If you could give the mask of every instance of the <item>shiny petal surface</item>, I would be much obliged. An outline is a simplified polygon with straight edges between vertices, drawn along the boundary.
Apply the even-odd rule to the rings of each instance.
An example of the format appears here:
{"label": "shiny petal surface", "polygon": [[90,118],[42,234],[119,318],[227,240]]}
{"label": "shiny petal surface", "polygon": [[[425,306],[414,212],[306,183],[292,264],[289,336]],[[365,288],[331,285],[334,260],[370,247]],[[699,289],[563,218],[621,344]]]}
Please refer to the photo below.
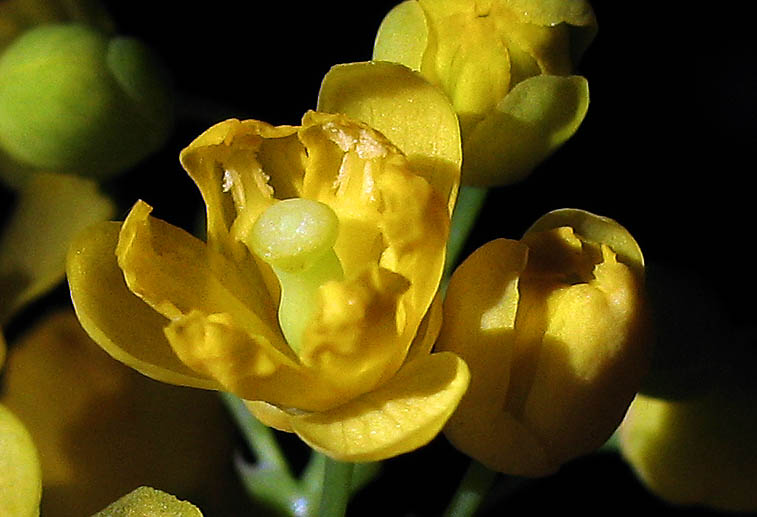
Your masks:
{"label": "shiny petal surface", "polygon": [[295,432],[312,447],[340,461],[376,461],[407,452],[424,445],[436,435],[447,420],[467,388],[469,376],[465,363],[453,354],[441,353],[427,356],[407,364],[384,386],[331,411],[293,417],[291,423]]}
{"label": "shiny petal surface", "polygon": [[115,251],[122,223],[114,222],[105,222],[86,229],[72,242],[67,261],[67,275],[73,303],[80,322],[92,339],[114,358],[150,377],[167,383],[211,389],[217,389],[221,386],[215,381],[197,374],[181,362],[174,354],[163,332],[169,320],[157,313],[129,290],[116,260]]}
{"label": "shiny petal surface", "polygon": [[216,379],[226,391],[232,392],[247,400],[263,400],[275,405],[316,411],[335,406],[345,395],[333,389],[330,382],[316,382],[312,374],[295,360],[274,348],[262,337],[249,334],[236,325],[234,320],[227,314],[204,315],[197,310],[173,322],[166,330],[168,338],[178,357],[187,365],[202,374]]}
{"label": "shiny petal surface", "polygon": [[244,276],[238,272],[234,264],[185,231],[149,215],[152,209],[145,202],[138,202],[132,209],[122,226],[116,251],[118,262],[130,291],[140,297],[155,310],[173,321],[196,309],[207,313],[224,312],[230,314],[252,334],[258,334],[283,349],[287,348],[280,334],[275,314],[271,303],[264,303],[268,291],[251,289],[251,285],[244,282]]}
{"label": "shiny petal surface", "polygon": [[425,52],[428,46],[429,33],[425,14],[419,3],[415,0],[406,0],[393,8],[382,21],[375,40],[373,54],[373,59],[377,61],[389,61],[399,63],[413,70],[420,70]]}
{"label": "shiny petal surface", "polygon": [[427,180],[448,203],[450,212],[455,203],[459,182],[459,173],[462,157],[457,117],[449,101],[443,92],[423,79],[420,74],[396,63],[380,62],[365,62],[339,65],[333,67],[324,77],[319,94],[318,110],[333,113],[343,113],[374,128],[383,134],[406,155],[413,169]]}
{"label": "shiny petal surface", "polygon": [[[501,183],[502,171],[507,171],[507,182],[512,183],[522,179],[541,161],[563,144],[578,128],[588,109],[589,97],[588,82],[580,76],[537,76],[520,82],[503,98],[492,112],[475,127],[464,144],[465,162],[464,174],[468,183],[484,186]],[[499,152],[506,144],[508,153]]]}

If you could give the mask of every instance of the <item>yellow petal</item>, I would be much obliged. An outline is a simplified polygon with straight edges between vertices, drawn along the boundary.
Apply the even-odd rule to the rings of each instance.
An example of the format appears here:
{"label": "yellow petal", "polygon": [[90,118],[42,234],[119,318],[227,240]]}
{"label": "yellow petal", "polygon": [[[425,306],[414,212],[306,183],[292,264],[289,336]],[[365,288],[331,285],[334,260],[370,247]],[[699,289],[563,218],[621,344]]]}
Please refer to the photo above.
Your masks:
{"label": "yellow petal", "polygon": [[393,8],[382,21],[375,40],[373,54],[373,60],[380,61],[389,61],[399,63],[419,72],[423,61],[423,57],[427,47],[429,33],[425,14],[416,0],[406,0]]}
{"label": "yellow petal", "polygon": [[114,358],[150,377],[168,383],[211,389],[216,389],[220,387],[214,380],[198,375],[176,358],[162,330],[170,322],[152,309],[127,289],[123,275],[116,262],[115,250],[122,224],[115,222],[104,222],[87,229],[76,237],[71,245],[67,260],[67,275],[74,307],[81,324],[93,340]]}
{"label": "yellow petal", "polygon": [[539,437],[506,408],[512,385],[511,376],[519,372],[511,372],[514,353],[516,316],[521,299],[518,289],[518,278],[526,266],[527,248],[515,240],[497,239],[488,243],[477,250],[455,271],[445,298],[443,327],[436,349],[451,351],[460,355],[469,366],[471,375],[470,386],[444,430],[445,435],[458,449],[492,469],[519,475],[537,476],[553,472],[557,467],[547,453],[546,447]]}
{"label": "yellow petal", "polygon": [[46,173],[39,173],[31,177],[21,188],[9,223],[3,231],[0,243],[0,323],[7,319],[10,315],[63,280],[65,269],[65,257],[71,239],[87,226],[108,219],[114,210],[113,203],[99,191],[95,182],[78,176]]}
{"label": "yellow petal", "polygon": [[262,401],[243,401],[251,413],[262,423],[267,426],[272,427],[278,430],[286,432],[293,432],[291,425],[291,421],[292,415],[273,405]]}
{"label": "yellow petal", "polygon": [[[560,146],[577,130],[587,111],[589,100],[588,82],[580,76],[569,76],[565,77],[541,75],[527,79],[517,84],[470,134],[464,144],[465,161],[463,175],[464,181],[469,184],[484,186],[517,182],[524,178],[536,165]],[[502,179],[502,171],[507,171],[507,177]],[[504,154],[501,149],[508,149]]]}
{"label": "yellow petal", "polygon": [[129,289],[159,313],[170,319],[176,319],[188,314],[193,310],[199,310],[207,314],[222,312],[231,314],[237,322],[253,334],[259,334],[275,346],[283,350],[288,348],[279,330],[274,304],[267,296],[267,290],[257,289],[245,282],[247,277],[240,273],[233,263],[188,233],[172,225],[150,216],[151,206],[139,201],[132,209],[121,229],[116,254]]}
{"label": "yellow petal", "polygon": [[431,85],[417,73],[402,65],[385,62],[366,62],[336,65],[323,78],[318,101],[318,110],[332,113],[343,113],[366,124],[382,133],[406,155],[413,169],[423,176],[447,202],[451,213],[457,195],[462,157],[458,120],[450,102],[441,90]]}
{"label": "yellow petal", "polygon": [[640,286],[629,268],[609,258],[595,268],[596,280],[555,290],[549,297],[544,318],[547,323],[538,353],[537,366],[532,379],[523,414],[524,421],[544,436],[553,457],[560,462],[594,450],[607,440],[619,423],[638,388],[647,364],[645,335],[640,330]]}
{"label": "yellow petal", "polygon": [[418,331],[406,357],[406,363],[430,353],[439,335],[441,329],[443,318],[443,308],[441,292],[438,292],[435,298],[420,325]]}
{"label": "yellow petal", "polygon": [[273,347],[261,336],[251,335],[240,328],[228,314],[217,314],[205,315],[196,310],[172,323],[165,331],[170,343],[183,362],[202,374],[216,379],[225,390],[247,400],[260,400],[280,406],[309,410],[320,410],[332,407],[342,399],[343,394],[327,382],[315,382],[314,377],[307,369],[301,367],[296,360]]}
{"label": "yellow petal", "polygon": [[292,417],[291,423],[295,432],[313,448],[337,460],[359,462],[380,460],[410,451],[424,445],[436,436],[453,411],[467,387],[469,378],[468,368],[462,360],[450,353],[440,353],[426,356],[405,365],[389,383],[342,406],[330,411]]}
{"label": "yellow petal", "polygon": [[547,26],[552,26],[562,23],[579,26],[584,25],[589,25],[596,22],[591,6],[587,0],[574,0],[567,2],[560,0],[508,0],[509,7],[520,16],[523,22]]}
{"label": "yellow petal", "polygon": [[526,234],[544,231],[561,227],[570,227],[574,229],[575,233],[582,236],[587,240],[598,243],[605,243],[616,253],[619,261],[630,267],[639,278],[644,278],[644,258],[640,247],[629,231],[617,222],[609,218],[596,215],[580,209],[558,209],[550,212],[542,216],[527,230]]}
{"label": "yellow petal", "polygon": [[370,390],[395,373],[402,363],[418,326],[402,325],[398,320],[397,313],[402,294],[407,290],[409,284],[405,278],[384,269],[375,267],[354,278],[343,282],[331,282],[321,286],[319,294],[319,309],[306,330],[300,357],[304,365],[317,371],[323,382],[331,384],[334,390],[343,393],[343,400],[347,400]]}

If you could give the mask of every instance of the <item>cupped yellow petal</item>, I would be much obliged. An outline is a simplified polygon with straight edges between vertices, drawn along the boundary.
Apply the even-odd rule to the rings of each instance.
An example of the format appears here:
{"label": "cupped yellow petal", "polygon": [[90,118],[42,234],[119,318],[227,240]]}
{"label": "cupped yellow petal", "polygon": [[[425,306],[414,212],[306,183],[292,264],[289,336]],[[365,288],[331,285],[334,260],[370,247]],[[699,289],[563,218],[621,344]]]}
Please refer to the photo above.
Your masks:
{"label": "cupped yellow petal", "polygon": [[462,157],[458,120],[451,103],[442,91],[429,83],[418,73],[402,65],[394,63],[374,61],[370,62],[343,64],[332,67],[323,79],[318,100],[318,110],[333,113],[343,113],[357,120],[364,122],[384,135],[406,155],[414,171],[426,179],[448,203],[449,212],[453,208],[457,195]]}
{"label": "cupped yellow petal", "polygon": [[231,392],[246,400],[262,400],[278,406],[316,411],[332,407],[342,400],[343,394],[333,389],[330,383],[316,382],[311,372],[301,367],[297,360],[271,346],[263,336],[249,334],[228,314],[219,313],[206,315],[198,311],[193,312],[172,322],[165,330],[170,343],[179,358],[192,369],[217,380],[225,391]]}
{"label": "cupped yellow petal", "polygon": [[291,421],[292,415],[281,409],[269,403],[261,401],[244,401],[245,405],[255,418],[265,425],[286,432],[295,432],[291,426]]}
{"label": "cupped yellow petal", "polygon": [[528,229],[526,233],[540,232],[562,227],[572,227],[575,233],[590,241],[604,243],[614,251],[619,261],[631,268],[638,277],[643,279],[645,262],[640,246],[627,229],[611,218],[597,215],[581,209],[559,209],[547,213],[541,217]]}
{"label": "cupped yellow petal", "polygon": [[129,290],[117,262],[115,252],[122,223],[114,222],[105,222],[86,229],[73,240],[67,259],[67,275],[73,303],[80,322],[92,339],[114,358],[150,377],[168,383],[217,390],[220,386],[216,381],[196,373],[180,361],[173,352],[162,330],[170,321],[151,308]]}
{"label": "cupped yellow petal", "polygon": [[410,451],[426,444],[437,434],[449,417],[468,386],[469,374],[466,364],[454,354],[440,353],[425,356],[407,364],[386,384],[331,411],[293,416],[290,422],[294,431],[313,448],[337,460],[359,462],[380,460]]}
{"label": "cupped yellow petal", "polygon": [[207,314],[222,312],[232,315],[238,323],[252,333],[261,335],[275,346],[287,349],[279,330],[274,307],[265,289],[245,282],[246,276],[239,272],[235,264],[210,248],[204,243],[185,231],[149,215],[153,208],[141,201],[135,205],[122,225],[116,250],[119,265],[130,290],[163,316],[175,320],[197,309]]}
{"label": "cupped yellow petal", "polygon": [[546,447],[540,437],[506,407],[511,387],[511,371],[513,367],[516,317],[521,298],[518,288],[519,276],[526,267],[528,248],[518,241],[497,238],[476,250],[456,271],[450,282],[444,306],[444,318],[442,332],[435,348],[440,351],[450,350],[460,355],[468,364],[471,374],[470,387],[444,429],[445,436],[458,448],[490,468],[522,475],[539,475],[556,470],[557,466],[549,456]]}
{"label": "cupped yellow petal", "polygon": [[428,43],[429,32],[425,13],[416,0],[406,0],[393,8],[382,21],[376,36],[373,52],[373,59],[377,61],[390,61],[402,64],[413,70],[420,70],[423,59]]}
{"label": "cupped yellow petal", "polygon": [[437,340],[442,326],[443,314],[442,293],[438,292],[435,298],[420,325],[406,357],[406,362],[409,362],[417,358],[431,353],[433,347]]}
{"label": "cupped yellow petal", "polygon": [[523,419],[544,437],[551,453],[559,462],[591,451],[602,445],[617,427],[637,390],[647,365],[645,334],[640,327],[646,321],[642,314],[641,285],[630,269],[617,261],[610,248],[602,247],[602,260],[593,269],[593,278],[587,282],[555,288],[547,297],[544,316],[545,326],[530,387],[523,409]]}
{"label": "cupped yellow petal", "polygon": [[589,99],[588,82],[581,76],[563,76],[540,75],[520,82],[471,130],[464,143],[465,162],[463,175],[469,184],[488,186],[502,183],[503,171],[507,171],[507,183],[520,182],[534,167],[558,148],[578,129],[588,109]]}

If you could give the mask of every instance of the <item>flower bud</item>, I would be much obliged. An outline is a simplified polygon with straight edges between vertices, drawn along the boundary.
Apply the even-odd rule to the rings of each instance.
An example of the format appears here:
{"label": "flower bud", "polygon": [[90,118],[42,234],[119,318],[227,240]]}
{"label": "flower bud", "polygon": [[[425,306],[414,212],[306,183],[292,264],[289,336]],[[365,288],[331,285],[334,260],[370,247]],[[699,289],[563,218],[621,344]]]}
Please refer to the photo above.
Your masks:
{"label": "flower bud", "polygon": [[702,505],[722,511],[757,512],[757,440],[757,406],[755,402],[757,391],[751,371],[751,385],[724,384],[700,396],[680,401],[667,400],[638,395],[632,404],[620,428],[620,445],[623,456],[649,490],[669,503],[680,505]]}
{"label": "flower bud", "polygon": [[452,1],[408,0],[395,7],[382,22],[375,42],[373,59],[401,63],[417,71],[447,94],[459,116],[463,142],[463,183],[481,186],[504,185],[521,180],[540,162],[570,137],[580,125],[588,106],[588,85],[584,78],[573,75],[574,65],[595,34],[596,23],[592,9],[587,1],[553,2],[542,0],[456,0]]}
{"label": "flower bud", "polygon": [[137,40],[123,37],[110,38],[93,28],[76,24],[53,24],[36,27],[16,38],[0,57],[0,146],[7,155],[24,166],[56,172],[67,172],[103,179],[130,167],[159,147],[168,135],[172,121],[171,95],[166,75],[148,49]]}
{"label": "flower bud", "polygon": [[538,476],[550,474],[565,462],[602,446],[618,425],[638,388],[646,366],[646,318],[642,291],[643,261],[638,247],[628,232],[614,221],[576,210],[567,210],[548,213],[529,230],[521,241],[497,239],[479,248],[454,272],[445,298],[443,326],[437,348],[454,352],[465,360],[471,372],[470,387],[446,427],[445,434],[457,448],[492,469],[513,475]]}
{"label": "flower bud", "polygon": [[92,517],[108,517],[120,515],[135,515],[154,516],[163,515],[177,517],[202,517],[200,510],[189,502],[180,500],[169,494],[146,486],[142,486],[127,494]]}
{"label": "flower bud", "polygon": [[38,515],[41,495],[41,472],[37,452],[31,437],[20,420],[6,407],[0,403],[0,516],[34,517]]}

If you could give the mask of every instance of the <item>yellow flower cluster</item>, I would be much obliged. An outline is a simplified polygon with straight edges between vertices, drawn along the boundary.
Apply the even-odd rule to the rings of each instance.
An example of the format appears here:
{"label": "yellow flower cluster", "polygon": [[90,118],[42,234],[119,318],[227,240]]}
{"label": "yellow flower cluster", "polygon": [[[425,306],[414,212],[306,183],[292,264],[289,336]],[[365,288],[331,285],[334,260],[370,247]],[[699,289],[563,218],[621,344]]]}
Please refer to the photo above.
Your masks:
{"label": "yellow flower cluster", "polygon": [[539,476],[600,445],[615,429],[638,387],[646,360],[642,254],[626,230],[613,221],[575,210],[547,215],[520,241],[496,240],[477,251],[454,274],[444,303],[440,289],[449,230],[463,167],[470,183],[489,184],[512,182],[576,130],[588,103],[585,80],[570,75],[573,60],[590,38],[571,48],[573,27],[590,36],[594,17],[586,2],[487,1],[412,1],[399,5],[384,21],[376,42],[375,61],[334,66],[324,78],[316,111],[306,113],[300,126],[274,126],[257,120],[228,120],[212,126],[181,152],[181,163],[199,189],[206,206],[207,228],[205,241],[151,215],[152,207],[139,200],[123,222],[102,223],[79,235],[69,252],[67,273],[76,312],[84,328],[110,355],[152,378],[169,383],[230,392],[245,400],[250,410],[266,425],[295,433],[316,450],[342,461],[378,461],[423,446],[445,427],[448,438],[463,451],[497,471]]}

